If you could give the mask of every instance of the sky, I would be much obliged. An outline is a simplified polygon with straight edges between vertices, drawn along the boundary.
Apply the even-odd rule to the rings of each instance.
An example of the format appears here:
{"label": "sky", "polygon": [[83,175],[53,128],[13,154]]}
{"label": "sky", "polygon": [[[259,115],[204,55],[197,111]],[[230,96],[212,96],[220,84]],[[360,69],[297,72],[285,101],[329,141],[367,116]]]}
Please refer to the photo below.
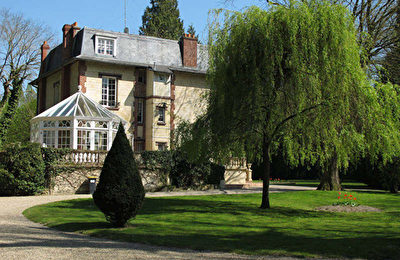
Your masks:
{"label": "sky", "polygon": [[[0,0],[0,8],[5,8],[9,9],[14,13],[22,13],[25,17],[42,23],[49,26],[56,36],[57,43],[61,41],[61,29],[64,24],[70,24],[77,22],[79,27],[86,27],[122,32],[124,28],[124,0],[82,0],[78,1],[52,0]],[[185,29],[191,24],[193,24],[199,37],[202,42],[206,42],[207,28],[207,21],[209,10],[217,8],[224,8],[232,10],[241,10],[255,4],[261,4],[262,0],[235,0],[233,4],[227,3],[223,0],[178,0],[178,5]],[[127,25],[130,29],[130,33],[138,34],[138,29],[142,23],[141,18],[146,7],[150,5],[150,0],[126,0],[127,4]]]}

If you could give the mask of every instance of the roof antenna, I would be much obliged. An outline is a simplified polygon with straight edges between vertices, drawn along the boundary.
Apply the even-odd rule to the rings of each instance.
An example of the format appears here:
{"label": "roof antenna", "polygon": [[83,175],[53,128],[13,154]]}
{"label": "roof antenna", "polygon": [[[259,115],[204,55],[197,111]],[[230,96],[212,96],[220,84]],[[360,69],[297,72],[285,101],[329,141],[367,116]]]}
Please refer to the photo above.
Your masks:
{"label": "roof antenna", "polygon": [[127,10],[127,0],[124,0],[124,33],[130,34],[129,33],[129,28],[127,26],[127,17],[126,19],[127,14],[126,16]]}

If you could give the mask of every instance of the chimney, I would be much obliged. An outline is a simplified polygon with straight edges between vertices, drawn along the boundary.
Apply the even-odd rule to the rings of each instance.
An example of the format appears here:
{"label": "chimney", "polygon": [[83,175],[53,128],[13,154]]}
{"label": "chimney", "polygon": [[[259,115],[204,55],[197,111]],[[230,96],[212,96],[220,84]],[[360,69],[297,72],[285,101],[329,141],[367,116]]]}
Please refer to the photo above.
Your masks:
{"label": "chimney", "polygon": [[197,48],[198,40],[194,35],[190,34],[184,34],[181,39],[181,45],[182,63],[184,67],[192,67],[196,68],[197,66]]}
{"label": "chimney", "polygon": [[44,41],[44,42],[41,46],[41,60],[42,64],[44,60],[47,56],[48,54],[48,52],[50,48],[47,42],[48,41]]}
{"label": "chimney", "polygon": [[41,61],[40,72],[41,74],[44,70],[44,66],[45,67],[44,61],[48,54],[50,48],[47,42],[48,41],[44,41],[43,45],[42,43],[40,50],[41,48]]}
{"label": "chimney", "polygon": [[73,33],[72,37],[75,38],[76,35],[80,30],[82,28],[78,27],[78,23],[76,22],[72,24],[72,27]]}
{"label": "chimney", "polygon": [[72,55],[72,50],[73,40],[75,36],[80,29],[77,25],[77,22],[76,22],[72,24],[65,24],[62,29],[63,35],[63,58],[64,60],[70,58]]}

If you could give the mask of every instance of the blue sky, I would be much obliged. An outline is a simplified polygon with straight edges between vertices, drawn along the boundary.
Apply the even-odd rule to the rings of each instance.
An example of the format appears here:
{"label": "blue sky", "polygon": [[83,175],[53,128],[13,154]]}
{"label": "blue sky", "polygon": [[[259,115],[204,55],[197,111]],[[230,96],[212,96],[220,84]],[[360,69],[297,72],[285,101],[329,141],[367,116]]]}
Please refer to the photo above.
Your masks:
{"label": "blue sky", "polygon": [[[66,23],[70,24],[76,21],[80,27],[86,26],[93,28],[115,31],[123,31],[124,25],[124,0],[83,0],[70,2],[58,0],[1,0],[0,4],[0,8],[7,8],[14,12],[20,12],[26,17],[47,24],[56,34],[58,43],[61,38],[61,28]],[[185,29],[188,25],[193,24],[201,39],[205,42],[207,30],[207,19],[209,10],[215,8],[225,8],[233,10],[240,10],[254,4],[260,4],[262,0],[234,0],[235,4],[225,4],[224,0],[179,0],[179,7],[182,20],[183,18]],[[127,0],[127,24],[131,33],[137,34],[145,8],[149,5],[150,0]]]}

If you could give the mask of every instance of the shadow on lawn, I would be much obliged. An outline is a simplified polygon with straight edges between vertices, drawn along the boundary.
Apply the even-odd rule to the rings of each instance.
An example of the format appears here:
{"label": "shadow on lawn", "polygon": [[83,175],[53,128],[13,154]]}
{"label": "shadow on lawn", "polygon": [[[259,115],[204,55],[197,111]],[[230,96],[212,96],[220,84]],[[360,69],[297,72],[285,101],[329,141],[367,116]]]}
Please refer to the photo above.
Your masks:
{"label": "shadow on lawn", "polygon": [[316,212],[318,211],[299,209],[286,207],[272,206],[272,208],[267,210],[258,208],[258,205],[241,201],[234,201],[233,197],[230,201],[220,201],[208,200],[203,197],[198,199],[174,199],[170,198],[166,199],[160,198],[146,198],[145,202],[139,213],[141,215],[151,215],[183,213],[191,212],[194,213],[217,214],[240,215],[247,215],[251,214],[260,216],[279,217],[303,217],[310,218],[333,215],[335,213],[327,212]]}
{"label": "shadow on lawn", "polygon": [[[161,227],[153,224],[134,224],[125,229],[113,229],[106,221],[81,222],[60,224],[51,227],[65,231],[81,232],[87,230],[93,231],[92,236],[110,238],[117,240],[142,243],[163,246],[171,246],[179,248],[188,248],[200,250],[211,250],[253,254],[261,254],[282,253],[296,256],[313,255],[329,257],[351,257],[395,259],[400,258],[400,240],[395,233],[391,236],[383,231],[358,232],[356,227],[352,230],[341,230],[340,226],[327,229],[319,230],[304,226],[299,228],[283,227],[272,227],[266,222],[262,231],[259,226],[257,231],[251,231],[253,227],[251,223],[244,222],[239,224],[229,223],[218,224],[204,220],[186,220],[177,218],[181,226],[194,225],[202,225],[207,228],[203,230],[192,230],[173,232],[158,232]],[[289,217],[288,221],[297,218],[309,218],[309,221],[320,221],[315,218],[335,216],[335,213],[282,207],[274,207],[268,210],[259,209],[255,204],[232,200],[222,201],[215,201],[210,198],[203,197],[198,199],[192,198],[179,199],[169,198],[146,198],[144,206],[138,214],[145,217],[149,215],[189,213],[221,214],[240,215],[251,214],[273,218]],[[98,211],[92,200],[73,200],[60,203],[51,207],[69,208],[87,211]],[[244,228],[250,230],[247,232],[235,232],[234,228]],[[397,212],[393,212],[392,216],[397,218],[399,216]],[[306,233],[313,235],[304,235],[302,231],[309,231]],[[226,233],[221,228],[225,228]],[[167,229],[172,227],[166,226]],[[335,236],[331,237],[334,232]]]}

